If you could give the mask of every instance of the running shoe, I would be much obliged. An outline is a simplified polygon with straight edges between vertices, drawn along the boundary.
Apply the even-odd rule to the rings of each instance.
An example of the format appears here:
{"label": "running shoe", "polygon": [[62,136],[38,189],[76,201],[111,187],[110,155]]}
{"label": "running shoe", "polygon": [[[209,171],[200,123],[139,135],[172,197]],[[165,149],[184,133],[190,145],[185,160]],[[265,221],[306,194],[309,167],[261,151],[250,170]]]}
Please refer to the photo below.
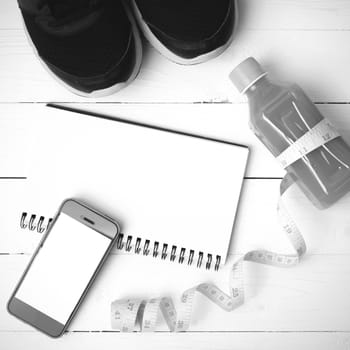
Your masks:
{"label": "running shoe", "polygon": [[39,59],[47,70],[67,88],[74,93],[87,97],[97,97],[111,94],[123,88],[135,78],[140,68],[142,56],[142,47],[139,33],[133,17],[121,0],[17,0],[23,17],[25,32]]}
{"label": "running shoe", "polygon": [[237,9],[236,0],[129,0],[139,26],[144,35],[148,40],[162,55],[175,62],[181,64],[195,64],[200,63],[217,56],[223,52],[228,46],[232,40],[235,27],[237,23]]}

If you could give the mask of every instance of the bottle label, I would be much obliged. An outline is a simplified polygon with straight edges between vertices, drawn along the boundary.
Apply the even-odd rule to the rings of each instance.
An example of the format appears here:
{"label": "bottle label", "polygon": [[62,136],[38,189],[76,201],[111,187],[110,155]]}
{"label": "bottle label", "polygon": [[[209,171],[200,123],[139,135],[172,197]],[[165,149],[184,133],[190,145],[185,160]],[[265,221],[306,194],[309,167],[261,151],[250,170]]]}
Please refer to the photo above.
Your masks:
{"label": "bottle label", "polygon": [[325,144],[334,139],[340,136],[339,132],[330,124],[328,120],[323,119],[301,137],[293,143],[276,158],[279,161],[283,168],[286,168],[293,163],[299,159],[305,157],[309,153]]}

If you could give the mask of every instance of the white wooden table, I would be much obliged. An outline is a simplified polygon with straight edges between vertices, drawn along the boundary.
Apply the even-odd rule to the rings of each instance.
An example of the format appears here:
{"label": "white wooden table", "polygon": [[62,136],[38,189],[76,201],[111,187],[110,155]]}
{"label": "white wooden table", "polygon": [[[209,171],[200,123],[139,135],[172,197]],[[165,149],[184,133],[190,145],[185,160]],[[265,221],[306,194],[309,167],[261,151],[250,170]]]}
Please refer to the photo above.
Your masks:
{"label": "white wooden table", "polygon": [[[249,249],[260,248],[289,252],[290,248],[276,220],[276,205],[282,171],[271,156],[248,129],[248,109],[245,100],[238,95],[228,80],[228,74],[236,64],[249,55],[255,56],[270,71],[273,78],[298,82],[323,112],[341,129],[350,143],[350,65],[350,0],[240,0],[240,24],[235,41],[223,55],[207,63],[192,67],[178,66],[166,60],[146,44],[142,69],[135,82],[118,94],[98,100],[87,100],[71,94],[50,78],[34,56],[25,38],[15,0],[1,0],[0,5],[0,287],[0,349],[192,349],[269,349],[273,348],[296,349],[350,349],[350,221],[348,213],[350,199],[346,198],[329,211],[321,214],[307,204],[300,193],[292,194],[290,201],[309,247],[307,255],[298,266],[290,269],[281,269],[247,263],[245,269],[246,304],[230,314],[222,311],[202,297],[197,298],[190,332],[170,335],[161,319],[157,333],[148,334],[125,334],[112,331],[109,322],[109,305],[112,300],[133,296],[147,297],[167,295],[177,300],[183,290],[206,279],[211,281],[227,291],[228,269],[234,260]],[[10,213],[19,203],[17,199],[28,181],[27,167],[37,150],[27,146],[34,135],[41,131],[35,120],[42,111],[44,103],[53,101],[136,120],[247,144],[252,149],[237,220],[230,248],[228,266],[218,274],[211,274],[168,264],[156,264],[148,258],[113,253],[67,334],[60,339],[54,340],[38,333],[7,314],[6,302],[40,237],[33,232],[20,232]]]}

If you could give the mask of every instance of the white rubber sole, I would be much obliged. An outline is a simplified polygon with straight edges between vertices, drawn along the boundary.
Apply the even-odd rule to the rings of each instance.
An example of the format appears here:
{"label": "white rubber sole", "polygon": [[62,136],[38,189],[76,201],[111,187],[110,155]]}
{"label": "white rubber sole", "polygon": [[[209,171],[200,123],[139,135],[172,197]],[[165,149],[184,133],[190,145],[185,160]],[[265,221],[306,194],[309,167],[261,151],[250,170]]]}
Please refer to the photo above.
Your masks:
{"label": "white rubber sole", "polygon": [[162,43],[152,32],[148,26],[143,19],[141,14],[134,0],[130,0],[131,6],[137,22],[144,36],[157,51],[168,59],[178,64],[185,65],[193,65],[205,62],[218,56],[223,53],[232,42],[237,28],[238,20],[238,13],[237,0],[233,2],[235,10],[235,21],[234,28],[232,32],[231,36],[227,42],[223,45],[212,51],[202,55],[193,58],[187,59],[179,56],[175,54],[166,47]]}
{"label": "white rubber sole", "polygon": [[65,82],[55,75],[42,59],[38,53],[37,49],[32,41],[25,24],[22,17],[22,22],[25,34],[30,45],[33,51],[42,65],[49,75],[61,85],[71,92],[75,94],[83,97],[92,98],[96,98],[111,95],[125,88],[135,79],[138,74],[140,70],[142,59],[142,44],[140,34],[138,30],[137,25],[129,9],[126,7],[128,18],[131,24],[135,46],[136,59],[134,68],[130,76],[127,81],[120,83],[115,84],[107,88],[92,91],[91,93],[84,92],[74,88]]}

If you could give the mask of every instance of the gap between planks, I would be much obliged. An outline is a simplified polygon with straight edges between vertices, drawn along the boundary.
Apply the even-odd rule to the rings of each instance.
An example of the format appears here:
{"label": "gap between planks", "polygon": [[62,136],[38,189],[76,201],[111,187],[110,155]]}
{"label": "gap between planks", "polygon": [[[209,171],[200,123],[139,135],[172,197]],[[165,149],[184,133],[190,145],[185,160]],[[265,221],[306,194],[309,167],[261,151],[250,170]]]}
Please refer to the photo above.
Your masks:
{"label": "gap between planks", "polygon": [[[218,100],[190,101],[192,102],[186,101],[154,101],[150,102],[142,101],[137,102],[137,101],[130,102],[130,101],[121,102],[115,101],[74,101],[76,102],[68,101],[56,101],[52,102],[38,101],[0,101],[0,105],[26,104],[31,105],[36,105],[52,103],[59,104],[82,105],[88,105],[86,104],[95,105],[194,105],[201,104],[220,105],[224,104],[231,105],[244,105],[248,102],[240,101],[235,102],[224,99],[222,100]],[[314,104],[319,105],[350,105],[350,101],[313,101]]]}

